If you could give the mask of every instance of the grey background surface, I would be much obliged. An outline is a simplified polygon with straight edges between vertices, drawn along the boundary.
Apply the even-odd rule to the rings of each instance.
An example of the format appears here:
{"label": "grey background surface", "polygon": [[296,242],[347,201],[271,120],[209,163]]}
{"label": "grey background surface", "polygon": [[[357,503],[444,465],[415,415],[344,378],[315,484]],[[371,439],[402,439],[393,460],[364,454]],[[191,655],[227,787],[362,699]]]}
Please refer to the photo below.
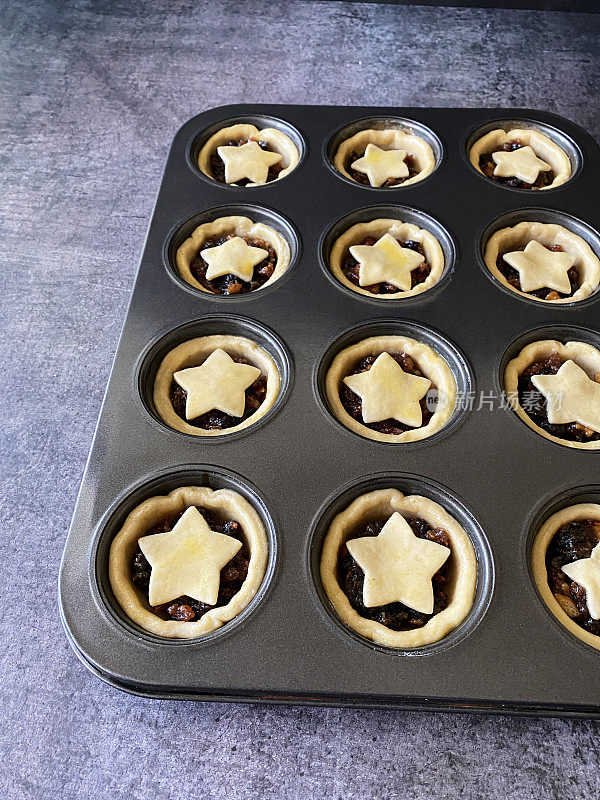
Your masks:
{"label": "grey background surface", "polygon": [[60,556],[170,140],[183,121],[207,107],[237,102],[467,106],[532,106],[562,113],[599,137],[598,16],[579,14],[397,7],[390,5],[313,2],[233,2],[104,4],[12,1],[2,7],[1,62],[2,185],[0,204],[2,326],[0,332],[0,457],[2,483],[0,692],[3,722],[0,737],[0,788],[5,798],[231,798],[444,798],[593,798],[600,792],[600,722],[185,703],[143,700],[116,692],[88,674],[72,653],[60,627],[55,596]]}

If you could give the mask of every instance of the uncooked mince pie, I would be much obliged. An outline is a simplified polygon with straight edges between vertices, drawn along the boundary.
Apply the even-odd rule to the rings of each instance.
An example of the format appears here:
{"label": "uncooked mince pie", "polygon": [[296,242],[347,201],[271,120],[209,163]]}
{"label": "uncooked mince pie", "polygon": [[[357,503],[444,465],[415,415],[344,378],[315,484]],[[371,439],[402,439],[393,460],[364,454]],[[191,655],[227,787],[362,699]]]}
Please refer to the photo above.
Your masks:
{"label": "uncooked mince pie", "polygon": [[600,505],[595,503],[583,503],[564,508],[551,516],[540,529],[534,541],[532,552],[532,570],[536,584],[545,603],[561,623],[573,634],[596,649],[600,649]]}
{"label": "uncooked mince pie", "polygon": [[435,170],[436,160],[432,148],[422,137],[398,128],[390,128],[382,130],[370,129],[362,130],[341,143],[334,155],[334,166],[343,176],[366,186],[389,188],[413,184],[424,179]]}
{"label": "uncooked mince pie", "polygon": [[397,489],[381,489],[362,495],[334,518],[325,537],[321,554],[320,571],[322,585],[338,616],[347,625],[364,637],[389,647],[402,648],[420,647],[442,640],[466,618],[473,604],[477,577],[477,560],[471,539],[462,526],[436,502],[420,495],[406,496]]}
{"label": "uncooked mince pie", "polygon": [[262,584],[268,557],[268,542],[265,528],[256,510],[243,496],[232,490],[190,486],[176,489],[166,496],[154,496],[144,501],[131,512],[112,542],[109,559],[109,578],[115,597],[125,613],[132,621],[153,634],[169,638],[195,638],[214,631],[235,618],[250,603]]}
{"label": "uncooked mince pie", "polygon": [[275,403],[280,391],[280,374],[274,359],[264,348],[248,338],[231,335],[210,335],[189,340],[177,346],[163,358],[155,378],[153,396],[156,413],[170,428],[198,436],[222,436],[247,428],[266,415]]}
{"label": "uncooked mince pie", "polygon": [[521,419],[541,436],[568,447],[591,450],[600,449],[600,351],[588,343],[542,340],[530,344],[522,349],[518,356],[509,362],[505,371],[505,389],[511,405]]}
{"label": "uncooked mince pie", "polygon": [[485,248],[484,261],[491,274],[504,286],[516,293],[545,303],[562,304],[577,302],[589,296],[597,289],[600,282],[600,261],[585,240],[563,226],[538,222],[522,221],[515,226],[498,230],[489,239]]}
{"label": "uncooked mince pie", "polygon": [[203,173],[213,180],[231,185],[252,187],[265,184],[282,178],[289,174],[299,163],[300,155],[298,149],[292,139],[280,130],[273,128],[265,128],[261,130],[251,124],[240,123],[220,129],[205,142],[198,155],[198,166]]}
{"label": "uncooked mince pie", "polygon": [[241,216],[220,217],[212,222],[200,224],[176,251],[176,265],[178,273],[190,285],[202,291],[229,296],[253,292],[272,284],[286,272],[290,263],[290,247],[284,237],[271,227],[263,223],[254,223],[251,219]]}
{"label": "uncooked mince pie", "polygon": [[507,131],[495,128],[474,143],[469,152],[469,160],[475,168],[489,179],[509,187],[533,190],[542,190],[556,187],[565,183],[571,177],[571,162],[565,151],[555,142],[539,130],[531,129],[514,129]]}
{"label": "uncooked mince pie", "polygon": [[345,286],[358,294],[383,300],[390,299],[402,299],[426,292],[439,282],[444,272],[445,260],[442,248],[435,236],[428,231],[410,223],[406,223],[399,220],[382,218],[353,225],[334,242],[329,255],[329,265],[333,276]]}
{"label": "uncooked mince pie", "polygon": [[455,377],[447,362],[429,346],[406,336],[383,335],[368,338],[346,348],[335,356],[325,378],[325,390],[328,404],[335,417],[348,428],[366,438],[381,442],[404,443],[427,438],[445,426],[454,411],[457,389]]}

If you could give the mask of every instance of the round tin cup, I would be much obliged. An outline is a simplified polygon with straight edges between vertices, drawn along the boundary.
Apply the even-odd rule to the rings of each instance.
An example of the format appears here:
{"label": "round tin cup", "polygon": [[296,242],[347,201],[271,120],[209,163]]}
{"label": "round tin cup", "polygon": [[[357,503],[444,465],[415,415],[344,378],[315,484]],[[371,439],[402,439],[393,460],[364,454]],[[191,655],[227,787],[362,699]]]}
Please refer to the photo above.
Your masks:
{"label": "round tin cup", "polygon": [[[298,261],[300,250],[300,241],[298,233],[292,224],[280,214],[270,209],[250,204],[235,204],[208,209],[193,216],[185,222],[174,227],[166,241],[163,252],[163,260],[168,273],[180,287],[193,294],[213,302],[222,302],[233,303],[253,300],[262,297],[285,282]],[[244,216],[256,223],[263,223],[271,227],[285,239],[290,248],[290,263],[286,271],[280,278],[261,289],[243,294],[233,295],[221,295],[199,289],[187,283],[177,270],[176,261],[177,250],[199,225],[212,222],[226,216]]]}
{"label": "round tin cup", "polygon": [[[472,397],[474,383],[472,370],[465,356],[452,342],[433,329],[425,327],[411,321],[386,319],[350,328],[332,342],[324,352],[313,372],[313,391],[320,408],[330,421],[349,435],[369,442],[374,446],[382,445],[388,447],[421,447],[437,441],[454,430],[466,415],[468,405],[459,399]],[[371,440],[347,428],[332,412],[327,401],[325,386],[326,375],[336,355],[346,348],[364,339],[381,335],[401,335],[410,337],[429,346],[446,361],[454,376],[457,386],[457,396],[452,415],[442,429],[421,440],[402,443]]]}
{"label": "round tin cup", "polygon": [[[402,117],[388,115],[362,118],[354,121],[342,127],[326,138],[323,150],[323,160],[332,172],[339,178],[349,184],[372,191],[392,191],[413,188],[424,183],[434,175],[445,157],[444,147],[441,140],[435,132],[427,126],[417,121]],[[366,186],[343,175],[336,169],[333,163],[335,155],[342,142],[360,132],[367,129],[382,130],[391,129],[399,129],[406,133],[417,135],[426,141],[432,149],[436,162],[433,172],[421,180],[407,186],[401,184],[391,187],[376,187]]]}
{"label": "round tin cup", "polygon": [[593,503],[600,504],[600,485],[592,484],[567,489],[559,494],[543,500],[537,508],[533,510],[525,527],[524,544],[523,549],[525,553],[526,563],[532,590],[540,604],[551,620],[571,642],[577,644],[600,657],[600,650],[591,646],[571,632],[565,626],[544,601],[532,569],[532,559],[534,543],[538,533],[545,522],[554,514],[570,506],[582,503]]}
{"label": "round tin cup", "polygon": [[[600,233],[582,220],[561,211],[545,208],[535,207],[515,210],[502,215],[489,224],[479,236],[479,245],[477,249],[477,259],[486,276],[491,280],[495,287],[499,289],[511,297],[536,306],[552,307],[551,303],[544,302],[533,297],[526,297],[512,290],[504,285],[491,273],[486,264],[484,257],[487,244],[492,235],[503,228],[513,227],[522,222],[537,222],[545,224],[556,224],[561,226],[581,237],[590,247],[596,256],[600,259]],[[589,303],[597,300],[600,294],[600,289],[598,286],[589,297],[570,303],[562,303],[554,307],[561,309],[579,308]]]}
{"label": "round tin cup", "polygon": [[[489,184],[495,185],[502,189],[526,194],[554,192],[559,190],[565,186],[579,174],[583,165],[583,155],[581,149],[572,138],[554,126],[528,118],[514,119],[500,118],[478,126],[467,135],[463,148],[463,158],[471,169]],[[490,179],[474,167],[469,158],[470,151],[474,143],[490,132],[497,129],[508,131],[514,129],[529,129],[536,130],[548,137],[566,153],[571,163],[571,175],[565,183],[553,188],[538,190],[525,189],[507,186]]]}
{"label": "round tin cup", "polygon": [[[203,445],[227,442],[252,433],[272,419],[286,402],[293,379],[293,362],[286,345],[273,331],[251,319],[227,314],[209,315],[183,324],[159,336],[151,342],[139,357],[134,374],[135,389],[145,413],[163,429],[173,434],[199,440]],[[265,349],[274,359],[279,371],[281,382],[279,394],[272,408],[262,417],[246,428],[221,436],[198,436],[171,428],[157,413],[153,399],[154,383],[159,366],[165,356],[177,346],[191,339],[216,334],[242,336],[255,342]]]}
{"label": "round tin cup", "polygon": [[[359,644],[384,653],[410,657],[432,655],[442,652],[462,642],[480,623],[488,608],[493,593],[495,574],[492,552],[486,536],[476,519],[460,499],[444,486],[421,476],[404,473],[377,473],[346,484],[324,502],[314,519],[311,526],[306,555],[306,567],[310,582],[314,588],[315,599],[326,623],[333,625]],[[440,641],[418,648],[394,648],[379,644],[359,634],[341,620],[337,614],[322,585],[320,575],[320,560],[324,539],[335,516],[344,510],[357,498],[363,494],[383,488],[397,488],[406,495],[422,495],[438,503],[460,523],[470,537],[477,558],[477,578],[475,594],[471,609],[463,621]]]}
{"label": "round tin cup", "polygon": [[[302,163],[306,155],[307,149],[306,143],[303,137],[297,129],[287,122],[278,118],[264,115],[245,115],[221,120],[198,133],[194,134],[186,151],[188,164],[200,177],[214,185],[222,186],[233,191],[250,191],[265,189],[295,173]],[[240,186],[223,183],[216,181],[203,173],[198,166],[198,157],[201,149],[208,139],[220,130],[238,124],[251,124],[260,130],[267,128],[277,129],[289,137],[295,145],[299,154],[299,161],[294,170],[283,178],[257,186]]]}
{"label": "round tin cup", "polygon": [[[580,341],[591,345],[600,351],[600,332],[585,327],[569,324],[556,324],[537,326],[527,330],[512,341],[506,349],[500,361],[498,372],[496,376],[497,388],[502,395],[506,395],[504,376],[506,368],[509,362],[518,356],[522,349],[533,342],[544,340],[554,340],[564,343],[571,341]],[[510,403],[505,403],[506,411],[516,418],[529,433],[543,439],[552,445],[560,447],[567,446],[543,437],[516,414]],[[574,449],[574,452],[596,456],[600,454],[600,449],[594,450]]]}
{"label": "round tin cup", "polygon": [[[321,268],[329,281],[354,299],[358,299],[379,306],[386,305],[395,306],[399,304],[413,303],[429,299],[437,292],[446,286],[449,281],[457,259],[457,246],[453,237],[440,221],[423,211],[408,206],[395,204],[371,206],[356,210],[339,219],[321,235],[319,243],[319,259]],[[444,259],[444,269],[439,281],[427,291],[411,296],[394,299],[383,299],[377,295],[367,296],[355,291],[341,283],[333,274],[330,267],[330,258],[331,250],[336,240],[355,224],[369,222],[381,218],[397,219],[402,222],[413,224],[431,233],[437,240],[442,248]]]}
{"label": "round tin cup", "polygon": [[[215,465],[183,465],[151,474],[132,485],[119,496],[104,514],[97,527],[91,543],[88,572],[93,597],[103,617],[138,642],[142,640],[154,646],[175,646],[184,647],[209,645],[234,632],[254,611],[268,592],[274,576],[278,551],[278,537],[275,523],[256,487],[234,472],[216,466]],[[115,597],[110,583],[108,566],[110,547],[115,536],[122,527],[128,514],[150,497],[166,494],[183,486],[203,486],[216,490],[224,488],[234,490],[244,497],[257,511],[266,531],[269,549],[268,561],[261,587],[250,603],[232,620],[213,632],[193,639],[171,639],[150,633],[132,621],[121,608]]]}

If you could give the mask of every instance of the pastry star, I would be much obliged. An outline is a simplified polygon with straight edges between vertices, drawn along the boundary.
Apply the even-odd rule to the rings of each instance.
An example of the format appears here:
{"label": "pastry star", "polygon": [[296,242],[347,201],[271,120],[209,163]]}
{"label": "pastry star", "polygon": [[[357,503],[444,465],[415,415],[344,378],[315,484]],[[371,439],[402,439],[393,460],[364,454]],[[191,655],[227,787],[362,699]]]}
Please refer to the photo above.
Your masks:
{"label": "pastry star", "polygon": [[528,243],[524,250],[506,253],[503,257],[504,261],[519,272],[521,288],[524,292],[528,292],[547,287],[566,294],[571,294],[571,287],[568,272],[575,262],[575,257],[565,252],[553,252],[538,242],[534,240]]}
{"label": "pastry star", "polygon": [[206,272],[207,281],[230,273],[235,275],[245,282],[251,281],[253,275],[254,267],[268,256],[268,252],[261,248],[248,245],[244,239],[237,235],[220,245],[202,250],[200,255],[209,266]]}
{"label": "pastry star", "polygon": [[153,606],[161,605],[184,595],[206,604],[215,605],[217,601],[220,581],[220,571],[235,555],[242,546],[241,542],[234,538],[210,529],[205,519],[195,507],[189,507],[171,531],[142,537],[137,541],[140,549],[152,567],[149,585],[149,603]]}
{"label": "pastry star", "polygon": [[342,381],[361,398],[363,423],[370,424],[392,418],[403,424],[413,427],[419,427],[422,423],[422,410],[419,402],[429,389],[432,383],[428,379],[407,373],[399,365],[387,352],[382,352],[368,371],[345,377]]}
{"label": "pastry star", "polygon": [[282,160],[282,155],[262,149],[257,141],[249,141],[239,146],[221,146],[216,149],[225,166],[225,180],[227,184],[235,183],[246,178],[257,184],[263,184],[267,182],[268,171],[270,167]]}
{"label": "pastry star", "polygon": [[369,142],[362,157],[352,163],[351,168],[367,175],[371,186],[379,187],[387,180],[391,178],[405,178],[409,176],[409,170],[404,161],[407,155],[406,150],[384,150]]}
{"label": "pastry star", "polygon": [[348,550],[365,574],[363,586],[363,604],[369,608],[399,602],[420,613],[432,614],[434,606],[434,593],[431,579],[450,556],[450,549],[430,540],[418,538],[400,513],[394,512],[376,537],[363,537],[346,542]]}
{"label": "pastry star", "polygon": [[359,286],[367,286],[381,282],[387,282],[402,290],[411,290],[411,272],[426,260],[421,254],[409,248],[402,247],[398,241],[390,234],[386,233],[373,245],[354,245],[349,248],[350,253],[360,265],[359,274]]}
{"label": "pastry star", "polygon": [[600,543],[592,551],[590,558],[582,559],[566,565],[561,568],[564,573],[572,580],[585,589],[586,593],[586,603],[590,616],[596,620],[600,619]]}
{"label": "pastry star", "polygon": [[540,171],[547,171],[552,169],[551,166],[536,156],[534,150],[528,145],[513,151],[500,151],[492,153],[492,157],[497,166],[495,168],[493,174],[499,177],[515,177],[526,183],[533,184],[537,179]]}
{"label": "pastry star", "polygon": [[248,364],[236,363],[222,348],[218,348],[199,366],[185,369],[174,373],[173,378],[187,392],[186,407],[186,419],[193,419],[211,410],[218,410],[234,417],[243,417],[245,406],[245,390],[261,375],[261,370]]}
{"label": "pastry star", "polygon": [[548,421],[552,424],[560,424],[577,422],[600,433],[600,384],[590,378],[584,370],[572,360],[568,360],[563,364],[555,375],[533,375],[530,380],[546,399]]}

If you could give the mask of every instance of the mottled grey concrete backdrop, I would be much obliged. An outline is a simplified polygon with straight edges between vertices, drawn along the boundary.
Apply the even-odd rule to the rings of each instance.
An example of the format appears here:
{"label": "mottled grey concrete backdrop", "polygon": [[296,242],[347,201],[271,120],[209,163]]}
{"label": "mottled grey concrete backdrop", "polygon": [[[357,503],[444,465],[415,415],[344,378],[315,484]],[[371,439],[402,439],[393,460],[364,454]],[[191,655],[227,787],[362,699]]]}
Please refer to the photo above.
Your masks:
{"label": "mottled grey concrete backdrop", "polygon": [[208,107],[242,101],[299,103],[464,106],[524,105],[559,111],[599,135],[598,17],[578,14],[393,7],[370,4],[212,0],[207,2],[47,3],[22,0],[2,5],[1,71],[3,188],[0,192],[1,265],[0,454],[2,474],[0,694],[2,698],[0,796],[7,799],[144,798],[155,800],[201,798],[429,798],[497,799],[596,798],[600,790],[600,723],[593,722],[161,702],[128,697],[100,683],[75,659],[60,627],[55,598],[59,560],[170,140],[182,121]]}

